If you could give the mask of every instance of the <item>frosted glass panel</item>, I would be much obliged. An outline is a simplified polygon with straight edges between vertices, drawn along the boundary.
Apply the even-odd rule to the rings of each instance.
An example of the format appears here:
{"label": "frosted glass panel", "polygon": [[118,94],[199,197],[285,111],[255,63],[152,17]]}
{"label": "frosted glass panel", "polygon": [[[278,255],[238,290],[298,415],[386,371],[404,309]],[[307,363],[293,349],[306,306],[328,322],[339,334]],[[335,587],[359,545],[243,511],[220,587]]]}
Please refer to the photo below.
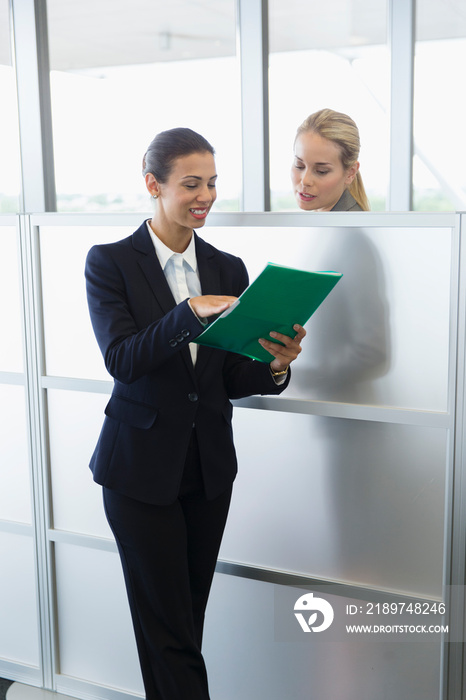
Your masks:
{"label": "frosted glass panel", "polygon": [[32,520],[31,513],[31,502],[30,479],[28,451],[28,437],[26,425],[26,413],[24,388],[20,386],[6,385],[0,385],[0,519],[31,524]]}
{"label": "frosted glass panel", "polygon": [[221,249],[237,254],[245,261],[252,281],[269,261],[310,270],[337,270],[345,275],[307,325],[308,336],[303,344],[303,352],[293,368],[295,375],[285,396],[445,411],[447,406],[449,342],[451,245],[451,229],[389,228],[360,229],[338,228],[206,228],[201,235]]}
{"label": "frosted glass panel", "polygon": [[[333,269],[343,272],[344,277],[308,324],[308,336],[286,396],[446,411],[448,398],[451,243],[451,229],[389,228],[370,229],[229,227],[203,230],[202,236],[219,247],[244,257],[252,280],[269,261],[309,269]],[[41,228],[41,241],[47,373],[51,375],[108,379],[89,321],[83,274],[85,257],[92,244],[121,238],[132,230],[88,227],[58,228]]]}
{"label": "frosted glass panel", "polygon": [[14,227],[0,227],[0,327],[8,330],[8,342],[0,342],[0,371],[19,372],[23,371],[23,358],[22,339],[20,291],[17,232]]}
{"label": "frosted glass panel", "polygon": [[53,523],[55,529],[113,538],[105,517],[103,509],[101,487],[94,482],[88,465],[99,435],[104,416],[104,408],[108,400],[107,395],[78,392],[48,390],[49,437],[51,464]]}
{"label": "frosted glass panel", "polygon": [[46,371],[48,375],[109,380],[90,322],[86,297],[84,273],[85,261],[88,251],[94,244],[105,243],[121,239],[135,231],[132,227],[124,228],[84,227],[44,227],[40,229],[41,262],[43,291],[46,364]]}
{"label": "frosted glass panel", "polygon": [[35,584],[34,550],[32,538],[0,532],[0,557],[1,565],[0,588],[0,658],[33,666],[39,666],[38,631]]}
{"label": "frosted glass panel", "polygon": [[58,544],[56,548],[56,565],[58,632],[61,674],[134,693],[143,693],[136,648],[120,563],[118,555],[106,552],[90,550],[75,546]]}
{"label": "frosted glass panel", "polygon": [[232,505],[220,556],[225,559],[334,580],[342,580],[383,589],[429,596],[441,596],[443,563],[445,479],[447,432],[441,429],[406,426],[262,411],[236,408],[234,422],[239,461],[239,473],[235,487]]}
{"label": "frosted glass panel", "polygon": [[[217,574],[214,581],[207,611],[203,650],[207,666],[212,697],[224,700],[255,700],[262,698],[269,700],[311,700],[405,700],[438,700],[440,679],[440,649],[438,643],[397,641],[391,635],[391,641],[353,640],[346,642],[323,642],[319,634],[303,635],[302,642],[284,642],[276,637],[275,622],[277,585]],[[295,601],[305,591],[295,588]]]}

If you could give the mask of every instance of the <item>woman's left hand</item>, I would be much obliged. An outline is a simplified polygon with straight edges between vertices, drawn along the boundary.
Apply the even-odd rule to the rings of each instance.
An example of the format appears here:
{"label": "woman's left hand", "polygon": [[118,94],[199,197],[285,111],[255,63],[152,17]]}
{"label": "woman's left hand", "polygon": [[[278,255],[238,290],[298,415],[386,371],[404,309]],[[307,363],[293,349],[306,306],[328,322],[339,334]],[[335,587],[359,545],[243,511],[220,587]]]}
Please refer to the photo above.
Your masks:
{"label": "woman's left hand", "polygon": [[294,324],[293,329],[297,332],[293,339],[288,336],[274,331],[270,332],[270,336],[280,342],[269,341],[263,338],[259,338],[259,342],[275,359],[269,364],[273,372],[280,372],[286,370],[289,366],[298,356],[302,350],[301,343],[306,334],[305,328],[298,324]]}

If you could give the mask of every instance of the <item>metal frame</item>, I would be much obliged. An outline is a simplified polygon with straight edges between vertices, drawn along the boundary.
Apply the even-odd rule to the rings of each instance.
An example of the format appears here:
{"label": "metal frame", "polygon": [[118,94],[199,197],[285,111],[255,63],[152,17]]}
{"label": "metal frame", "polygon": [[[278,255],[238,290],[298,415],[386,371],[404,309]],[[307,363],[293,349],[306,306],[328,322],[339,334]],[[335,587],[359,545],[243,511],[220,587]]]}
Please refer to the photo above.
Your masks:
{"label": "metal frame", "polygon": [[238,34],[238,49],[241,69],[242,133],[242,163],[243,181],[241,209],[248,211],[270,211],[269,121],[268,78],[268,0],[237,0]]}
{"label": "metal frame", "polygon": [[28,434],[28,451],[32,501],[31,505],[32,517],[32,525],[0,521],[0,531],[29,537],[33,540],[34,550],[35,584],[37,603],[37,617],[39,633],[38,645],[39,649],[39,668],[31,667],[2,660],[0,664],[0,673],[9,678],[35,685],[52,688],[51,681],[44,669],[52,669],[47,652],[48,646],[46,638],[50,638],[46,602],[48,595],[50,576],[44,571],[43,560],[44,540],[41,536],[40,521],[38,515],[42,510],[43,497],[41,491],[35,487],[37,467],[43,463],[42,454],[37,452],[38,438],[39,434],[37,430],[41,414],[33,398],[36,393],[36,375],[34,368],[33,348],[36,334],[30,323],[31,293],[29,282],[31,266],[27,248],[29,220],[27,216],[0,216],[0,233],[2,226],[16,227],[21,293],[23,344],[24,372],[20,373],[0,372],[0,383],[25,387],[25,400],[26,422]]}
{"label": "metal frame", "polygon": [[[466,468],[466,427],[465,422],[466,398],[466,249],[463,240],[460,241],[460,276],[458,290],[458,341],[457,364],[456,424],[455,453],[455,469],[452,486],[452,507],[454,515],[452,525],[450,575],[452,588],[450,624],[454,630],[456,638],[464,640],[466,603],[465,596],[466,563],[465,559],[466,545],[466,490],[465,486]],[[445,697],[453,699],[462,697],[464,690],[464,678],[466,662],[466,650],[464,643],[453,643],[449,645],[448,667],[445,674]],[[464,233],[466,225],[466,214],[461,214],[460,219],[460,230]]]}
{"label": "metal frame", "polygon": [[[46,0],[9,0],[11,9],[15,67],[17,80],[22,168],[22,212],[56,212],[56,204],[48,49]],[[242,112],[242,156],[243,170],[242,209],[246,211],[270,211],[270,185],[268,95],[268,0],[236,0],[237,14],[237,42],[240,65]],[[388,203],[389,210],[409,211],[412,207],[413,111],[413,97],[415,0],[388,0],[389,10],[388,24],[391,53],[390,188]]]}
{"label": "metal frame", "polygon": [[390,169],[388,207],[389,211],[411,211],[413,203],[412,199],[413,187],[412,179],[413,169],[413,105],[415,30],[415,0],[389,0],[389,40],[391,60],[390,134]]}
{"label": "metal frame", "polygon": [[22,211],[28,212],[39,211],[56,211],[56,205],[50,89],[50,75],[48,55],[46,0],[10,0],[14,44],[14,61],[17,85],[22,183],[21,201]]}
{"label": "metal frame", "polygon": [[36,551],[37,589],[39,612],[40,657],[43,687],[53,688],[53,681],[55,665],[53,608],[54,594],[51,550],[47,540],[47,531],[50,520],[50,507],[49,496],[47,440],[45,395],[40,388],[40,377],[45,370],[41,300],[40,264],[37,243],[30,225],[30,216],[19,216],[19,230],[21,249],[21,262],[23,283],[26,366],[26,396],[30,437],[30,446],[32,469],[31,482],[33,501],[34,538]]}

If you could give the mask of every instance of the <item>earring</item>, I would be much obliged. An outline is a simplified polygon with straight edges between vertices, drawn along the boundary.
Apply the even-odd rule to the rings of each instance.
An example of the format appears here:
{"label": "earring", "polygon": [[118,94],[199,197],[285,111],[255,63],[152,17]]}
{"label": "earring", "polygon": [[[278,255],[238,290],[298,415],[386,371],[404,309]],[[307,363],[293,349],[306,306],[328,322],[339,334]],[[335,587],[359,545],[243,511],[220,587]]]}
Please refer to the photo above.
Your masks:
{"label": "earring", "polygon": [[158,195],[157,194],[153,194],[152,197],[153,199],[157,199],[158,197]]}

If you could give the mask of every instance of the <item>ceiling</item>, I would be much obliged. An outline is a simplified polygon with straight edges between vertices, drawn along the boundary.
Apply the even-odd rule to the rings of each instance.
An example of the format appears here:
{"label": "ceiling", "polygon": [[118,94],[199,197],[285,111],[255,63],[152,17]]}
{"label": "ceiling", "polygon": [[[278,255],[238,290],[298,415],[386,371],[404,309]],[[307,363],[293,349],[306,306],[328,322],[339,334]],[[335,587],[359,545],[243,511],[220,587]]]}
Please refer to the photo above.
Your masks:
{"label": "ceiling", "polygon": [[[48,0],[49,47],[51,68],[62,71],[171,61],[234,55],[236,51],[235,0],[78,0]],[[325,4],[318,0],[269,0],[270,51],[275,52],[314,48],[332,50],[386,42],[386,0],[329,0]],[[417,35],[419,39],[466,37],[466,2],[462,0],[417,0]],[[0,64],[10,64],[10,31],[7,0],[0,0]]]}

